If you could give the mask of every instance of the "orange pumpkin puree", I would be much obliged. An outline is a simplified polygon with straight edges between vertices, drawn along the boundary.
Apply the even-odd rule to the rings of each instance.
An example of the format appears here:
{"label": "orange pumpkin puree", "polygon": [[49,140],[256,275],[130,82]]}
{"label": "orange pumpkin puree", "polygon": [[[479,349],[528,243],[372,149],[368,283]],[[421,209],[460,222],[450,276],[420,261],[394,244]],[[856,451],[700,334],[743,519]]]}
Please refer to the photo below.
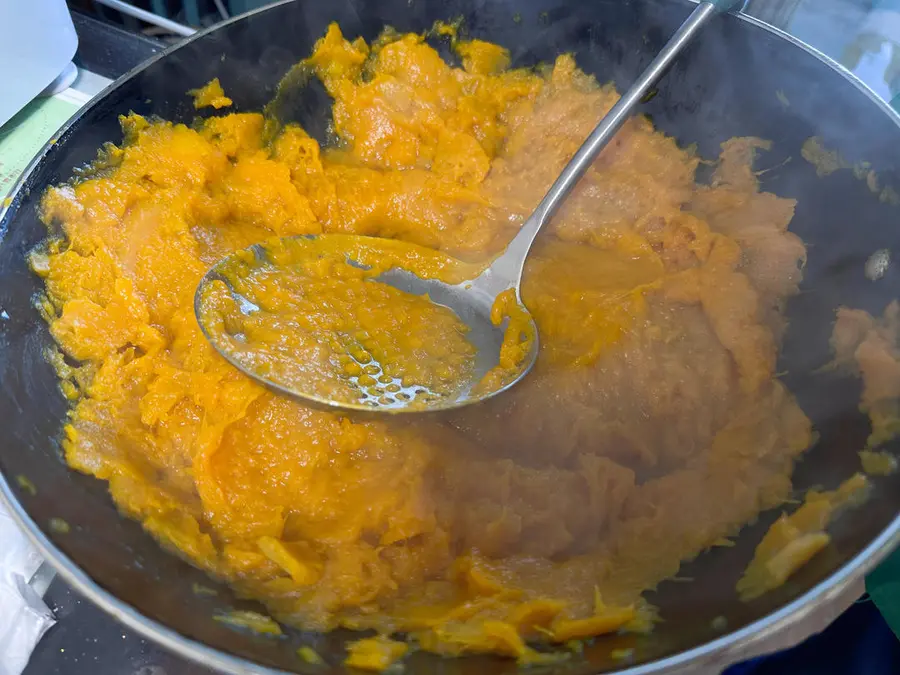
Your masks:
{"label": "orange pumpkin puree", "polygon": [[233,102],[230,98],[226,96],[218,78],[214,78],[204,86],[190,91],[187,93],[192,96],[195,109],[199,109],[205,107],[211,107],[218,109],[231,106]]}
{"label": "orange pumpkin puree", "polygon": [[[464,67],[452,68],[420,36],[388,34],[373,45],[347,39],[332,25],[307,63],[331,93],[337,147],[324,148],[295,125],[268,135],[263,115],[243,113],[207,119],[195,127],[123,117],[124,143],[106,150],[96,173],[45,192],[42,218],[61,233],[31,258],[47,285],[43,308],[64,358],[51,354],[72,407],[63,445],[69,465],[107,482],[115,503],[166,547],[262,604],[280,622],[322,632],[340,626],[412,637],[421,648],[444,654],[495,652],[532,662],[546,655],[534,648],[621,630],[646,630],[653,615],[640,597],[690,559],[789,496],[793,462],[811,444],[811,423],[774,374],[786,299],[798,289],[804,244],[787,230],[795,202],[759,191],[751,159],[766,144],[751,138],[726,142],[710,185],[694,183],[700,158],[638,117],[627,122],[541,237],[526,268],[522,297],[537,321],[542,346],[534,372],[503,396],[445,416],[410,420],[324,413],[263,389],[220,358],[200,332],[192,308],[195,287],[209,266],[232,251],[278,236],[345,233],[403,240],[480,265],[502,250],[574,151],[618,95],[579,70],[569,55],[538,71],[509,69],[506,52],[486,43],[457,43]],[[380,667],[402,652],[384,639],[354,649],[354,664]]]}

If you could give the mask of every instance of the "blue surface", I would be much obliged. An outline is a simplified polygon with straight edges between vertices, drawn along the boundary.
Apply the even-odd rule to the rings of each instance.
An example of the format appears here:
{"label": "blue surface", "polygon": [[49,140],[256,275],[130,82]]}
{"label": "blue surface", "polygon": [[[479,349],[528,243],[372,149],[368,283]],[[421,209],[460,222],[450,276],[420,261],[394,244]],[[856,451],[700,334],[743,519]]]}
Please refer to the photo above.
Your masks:
{"label": "blue surface", "polygon": [[824,631],[810,638],[796,647],[786,651],[733,666],[725,671],[724,675],[896,675],[900,672],[900,642],[890,629],[873,603],[866,597],[852,606]]}

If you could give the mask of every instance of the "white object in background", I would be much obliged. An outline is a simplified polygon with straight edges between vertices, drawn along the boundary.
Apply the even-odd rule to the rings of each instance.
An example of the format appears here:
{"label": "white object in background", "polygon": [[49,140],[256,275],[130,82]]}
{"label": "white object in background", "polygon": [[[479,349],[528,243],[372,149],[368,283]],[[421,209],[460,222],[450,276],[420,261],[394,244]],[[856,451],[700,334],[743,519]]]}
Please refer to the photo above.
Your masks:
{"label": "white object in background", "polygon": [[65,0],[0,0],[0,74],[3,84],[3,93],[0,97],[0,127],[4,124],[59,76],[67,67],[76,52],[78,40]]}
{"label": "white object in background", "polygon": [[43,635],[55,622],[54,617],[34,588],[29,585],[43,561],[6,511],[0,506],[0,675],[19,675],[24,669],[35,646]]}
{"label": "white object in background", "polygon": [[41,92],[40,96],[47,97],[55,95],[65,91],[70,88],[77,78],[79,72],[74,63],[70,61],[61,73]]}
{"label": "white object in background", "polygon": [[176,35],[187,37],[193,35],[196,31],[196,29],[159,16],[153,13],[133,5],[123,0],[94,0],[99,4],[112,8],[122,13],[136,18],[169,31]]}
{"label": "white object in background", "polygon": [[841,63],[875,89],[878,94],[893,105],[900,100],[900,0],[875,0],[874,5],[855,33],[845,48],[840,59]]}

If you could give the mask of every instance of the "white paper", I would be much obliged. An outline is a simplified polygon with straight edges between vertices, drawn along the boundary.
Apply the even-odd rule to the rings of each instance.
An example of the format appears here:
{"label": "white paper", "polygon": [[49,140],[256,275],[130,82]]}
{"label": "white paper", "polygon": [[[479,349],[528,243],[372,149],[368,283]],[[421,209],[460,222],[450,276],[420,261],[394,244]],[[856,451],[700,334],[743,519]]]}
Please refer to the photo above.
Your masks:
{"label": "white paper", "polygon": [[29,584],[43,561],[4,508],[0,505],[0,675],[20,675],[27,663],[34,648],[42,636],[55,622],[54,617],[41,598]]}

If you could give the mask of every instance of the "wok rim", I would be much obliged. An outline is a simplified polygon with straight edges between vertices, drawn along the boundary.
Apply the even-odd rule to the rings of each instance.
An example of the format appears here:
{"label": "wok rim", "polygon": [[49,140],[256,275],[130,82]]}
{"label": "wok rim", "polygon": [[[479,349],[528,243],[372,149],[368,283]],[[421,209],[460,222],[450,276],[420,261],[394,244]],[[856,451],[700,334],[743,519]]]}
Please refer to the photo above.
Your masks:
{"label": "wok rim", "polygon": [[[872,569],[900,543],[900,513],[889,525],[853,558],[806,592],[773,612],[735,631],[676,654],[622,670],[610,671],[618,675],[646,675],[668,673],[689,665],[702,666],[715,660],[717,666],[723,668],[744,658],[766,653],[765,649],[752,651],[770,637],[833,599]],[[148,618],[132,606],[105,589],[55,546],[15,496],[5,475],[0,471],[0,500],[29,541],[69,586],[125,626],[180,657],[231,675],[293,675],[297,673],[266,666],[225,652],[185,636],[155,620]],[[4,240],[9,222],[20,206],[21,194],[34,171],[47,157],[49,151],[86,113],[139,73],[180,48],[221,28],[249,17],[299,0],[279,0],[273,3],[236,16],[202,30],[168,47],[113,81],[63,124],[29,163],[0,208],[0,246]],[[809,54],[852,84],[900,128],[900,114],[848,69],[819,50],[788,33],[741,11],[732,16],[787,42]],[[687,0],[696,5],[700,0]]]}

